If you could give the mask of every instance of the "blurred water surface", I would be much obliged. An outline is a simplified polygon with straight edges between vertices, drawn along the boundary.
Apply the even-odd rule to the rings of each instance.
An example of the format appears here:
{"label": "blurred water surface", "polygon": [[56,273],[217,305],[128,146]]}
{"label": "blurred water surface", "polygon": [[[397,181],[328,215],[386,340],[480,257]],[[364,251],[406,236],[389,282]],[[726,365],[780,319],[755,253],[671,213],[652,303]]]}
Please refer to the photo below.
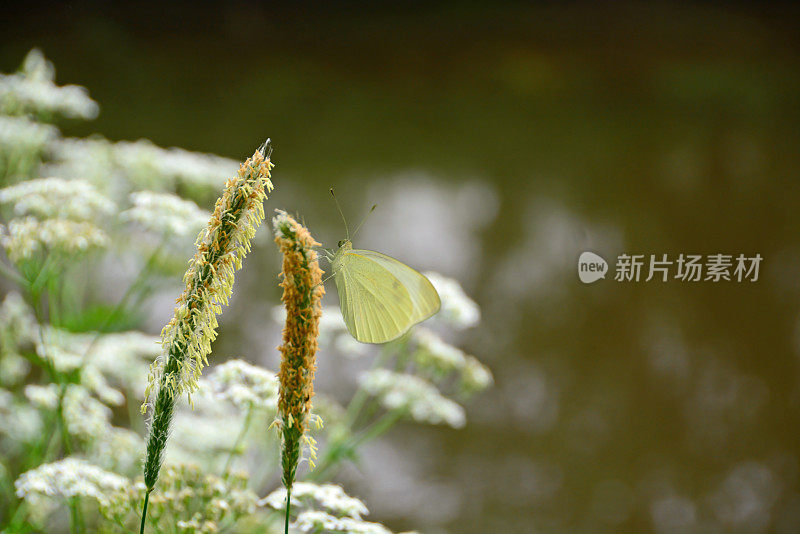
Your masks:
{"label": "blurred water surface", "polygon": [[[178,146],[243,159],[268,135],[275,142],[275,192],[268,204],[298,213],[329,248],[345,233],[327,189],[334,186],[353,225],[374,202],[378,207],[358,237],[356,245],[392,254],[422,270],[433,269],[458,278],[481,305],[485,319],[459,342],[493,368],[497,386],[471,403],[466,429],[402,427],[366,451],[363,465],[340,475],[352,493],[366,497],[375,518],[396,529],[418,528],[426,532],[656,532],[690,531],[797,532],[800,528],[800,432],[800,281],[800,47],[796,8],[693,6],[461,6],[369,9],[233,6],[222,8],[148,5],[135,7],[52,7],[36,16],[10,9],[0,40],[0,71],[12,72],[30,47],[39,46],[58,68],[58,82],[85,85],[101,106],[101,116],[91,123],[66,125],[65,134],[102,133],[113,140],[147,138],[163,146]],[[583,250],[593,250],[612,262],[620,254],[761,254],[765,261],[756,283],[616,282],[610,277],[588,287],[577,280],[576,261]],[[275,367],[277,334],[268,313],[277,300],[277,256],[265,234],[237,284],[234,303],[224,316],[215,356],[239,355]],[[319,390],[337,391],[340,370],[322,354]],[[172,294],[154,306],[151,328],[156,332],[170,315]]]}

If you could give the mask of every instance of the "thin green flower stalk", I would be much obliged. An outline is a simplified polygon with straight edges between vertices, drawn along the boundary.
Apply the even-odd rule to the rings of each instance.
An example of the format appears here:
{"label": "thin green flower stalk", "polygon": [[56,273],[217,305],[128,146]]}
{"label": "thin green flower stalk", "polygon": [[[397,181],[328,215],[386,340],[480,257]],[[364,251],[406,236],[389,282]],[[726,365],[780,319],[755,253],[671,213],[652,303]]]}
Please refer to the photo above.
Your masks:
{"label": "thin green flower stalk", "polygon": [[186,393],[191,404],[191,393],[198,388],[198,379],[211,351],[211,344],[216,336],[217,316],[231,295],[235,270],[241,267],[243,259],[250,249],[251,240],[264,217],[263,202],[273,187],[270,178],[271,163],[266,142],[241,166],[238,175],[227,182],[222,196],[218,200],[208,225],[197,238],[197,250],[184,277],[186,288],[177,301],[174,317],[162,330],[162,354],[152,365],[142,410],[144,414],[152,405],[152,416],[144,466],[144,479],[146,490],[140,532],[144,530],[148,499],[156,484],[161,467],[176,400],[181,393]]}
{"label": "thin green flower stalk", "polygon": [[301,444],[305,443],[309,450],[312,468],[317,445],[312,437],[306,434],[307,426],[310,419],[311,400],[314,394],[313,381],[316,368],[316,353],[318,348],[319,322],[322,314],[321,301],[324,291],[322,280],[323,272],[319,265],[317,253],[312,249],[319,245],[312,237],[308,230],[283,211],[279,211],[273,222],[277,243],[283,256],[282,274],[283,302],[286,309],[286,320],[283,332],[283,342],[279,349],[282,355],[279,377],[278,425],[282,434],[282,450],[281,455],[282,481],[287,491],[285,530],[287,534],[290,515],[291,492],[301,454]]}

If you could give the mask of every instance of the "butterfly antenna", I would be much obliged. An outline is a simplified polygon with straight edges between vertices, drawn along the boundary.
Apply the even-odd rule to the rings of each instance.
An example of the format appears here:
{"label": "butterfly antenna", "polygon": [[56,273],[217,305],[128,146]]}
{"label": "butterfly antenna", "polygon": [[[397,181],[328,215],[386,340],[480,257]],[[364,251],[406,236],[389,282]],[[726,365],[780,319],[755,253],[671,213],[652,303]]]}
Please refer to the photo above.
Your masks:
{"label": "butterfly antenna", "polygon": [[349,242],[350,238],[349,231],[346,219],[335,195],[333,187],[332,189],[331,187],[330,192],[333,197],[336,204],[338,210],[343,220],[345,226],[347,238]]}
{"label": "butterfly antenna", "polygon": [[362,218],[362,220],[357,227],[353,235],[353,239],[366,221],[369,215],[376,209],[377,205],[378,204],[374,204],[370,209],[366,215]]}

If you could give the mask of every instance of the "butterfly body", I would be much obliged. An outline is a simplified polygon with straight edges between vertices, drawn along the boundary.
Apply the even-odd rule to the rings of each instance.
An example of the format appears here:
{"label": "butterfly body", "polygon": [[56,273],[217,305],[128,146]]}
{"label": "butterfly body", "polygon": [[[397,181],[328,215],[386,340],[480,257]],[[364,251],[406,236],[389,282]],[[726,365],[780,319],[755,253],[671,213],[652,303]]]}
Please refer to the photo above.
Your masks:
{"label": "butterfly body", "polygon": [[430,281],[416,270],[389,256],[373,251],[353,248],[349,239],[339,242],[339,247],[332,259],[332,270],[339,295],[341,312],[349,332],[357,340],[366,343],[384,343],[400,337],[414,325],[430,317],[440,309],[440,298]]}

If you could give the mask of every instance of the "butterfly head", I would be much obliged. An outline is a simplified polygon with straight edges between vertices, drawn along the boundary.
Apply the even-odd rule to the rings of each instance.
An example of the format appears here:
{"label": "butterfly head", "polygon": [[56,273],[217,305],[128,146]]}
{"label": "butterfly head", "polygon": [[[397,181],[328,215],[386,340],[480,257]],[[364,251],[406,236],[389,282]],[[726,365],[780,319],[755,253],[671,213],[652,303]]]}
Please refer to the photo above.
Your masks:
{"label": "butterfly head", "polygon": [[368,215],[374,211],[378,204],[373,205],[367,214],[361,221],[352,235],[350,234],[346,219],[333,189],[331,187],[330,192],[334,199],[335,203],[344,223],[347,236],[347,238],[338,242],[339,251],[348,250],[352,249],[351,237],[352,239],[358,232],[365,221]]}

